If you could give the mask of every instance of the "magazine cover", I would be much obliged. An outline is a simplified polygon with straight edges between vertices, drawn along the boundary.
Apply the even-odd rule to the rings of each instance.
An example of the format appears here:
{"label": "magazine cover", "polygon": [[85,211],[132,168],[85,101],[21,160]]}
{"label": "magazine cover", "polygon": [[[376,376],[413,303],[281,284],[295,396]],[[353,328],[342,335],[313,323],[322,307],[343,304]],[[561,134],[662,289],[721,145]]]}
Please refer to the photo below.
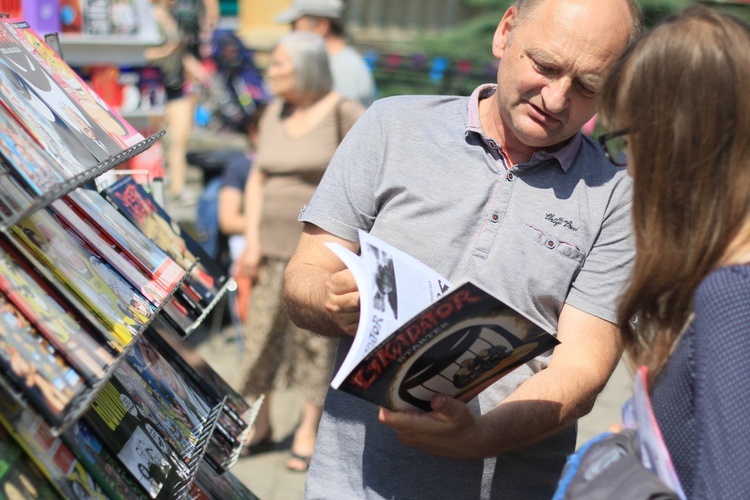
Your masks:
{"label": "magazine cover", "polygon": [[156,349],[145,336],[140,338],[126,356],[129,363],[172,408],[176,413],[182,416],[194,434],[199,435],[204,427],[212,407],[191,385]]}
{"label": "magazine cover", "polygon": [[123,255],[112,242],[107,240],[105,235],[81,216],[72,206],[66,197],[51,202],[49,206],[59,219],[75,231],[77,235],[111,266],[156,307],[166,301],[167,293],[158,282],[147,277],[144,271],[136,266],[134,262]]}
{"label": "magazine cover", "polygon": [[189,476],[189,471],[172,448],[160,429],[173,423],[164,413],[155,419],[138,392],[131,391],[123,384],[123,380],[132,389],[136,382],[128,382],[127,378],[114,376],[109,380],[93,402],[90,409],[84,417],[86,423],[96,434],[123,466],[151,498],[171,498]]}
{"label": "magazine cover", "polygon": [[121,499],[136,500],[151,498],[143,489],[141,485],[135,481],[88,425],[79,419],[62,435],[63,439],[111,499]]}
{"label": "magazine cover", "polygon": [[110,335],[109,339],[119,345],[121,350],[130,343],[133,338],[149,320],[152,310],[148,302],[123,279],[109,268],[107,264],[82,244],[74,235],[74,231],[68,231],[48,210],[40,210],[12,227],[11,239],[18,248],[24,246],[31,250],[35,258],[54,273],[59,280],[72,290],[85,305],[102,321]]}
{"label": "magazine cover", "polygon": [[[8,30],[4,28],[4,22],[0,22],[0,97],[0,101],[16,118],[49,154],[68,175],[73,176],[80,174],[97,165],[100,160],[80,141],[81,132],[71,127],[70,118],[65,110],[71,110],[72,103],[60,88],[56,87],[57,93],[53,93],[49,76],[34,59],[21,48]],[[40,96],[39,86],[47,86]],[[29,78],[33,79],[36,85],[32,85]]]}
{"label": "magazine cover", "polygon": [[153,242],[148,238],[127,218],[121,213],[100,194],[94,190],[83,188],[79,188],[69,193],[68,198],[77,208],[81,213],[87,216],[89,221],[98,227],[113,240],[139,265],[162,285],[166,292],[172,292],[185,277],[186,271]]}
{"label": "magazine cover", "polygon": [[185,375],[191,379],[194,384],[202,389],[204,394],[211,399],[210,404],[215,405],[225,396],[227,397],[224,407],[234,421],[236,425],[244,431],[249,425],[252,408],[239,393],[230,386],[205,360],[197,351],[188,344],[180,341],[172,335],[161,335],[157,329],[158,323],[158,317],[147,330],[144,335],[175,367],[179,367]]}
{"label": "magazine cover", "polygon": [[85,322],[81,322],[69,311],[70,307],[44,280],[39,279],[35,272],[29,268],[24,258],[17,254],[13,248],[0,239],[0,289],[67,361],[92,385],[104,376],[106,371],[114,362],[114,357],[98,342],[96,333],[92,332]]}
{"label": "magazine cover", "polygon": [[183,269],[189,270],[197,260],[186,282],[198,295],[197,299],[203,308],[209,307],[218,296],[221,288],[228,280],[228,276],[219,267],[211,257],[207,255],[200,245],[182,230],[141,186],[129,176],[124,176],[103,191],[107,198],[117,206],[120,211],[150,239],[178,263]]}
{"label": "magazine cover", "polygon": [[473,283],[467,282],[457,287],[418,260],[364,231],[359,232],[361,255],[357,255],[341,245],[329,242],[329,247],[352,272],[360,292],[360,321],[350,350],[333,379],[331,386],[396,411],[411,409],[430,411],[430,401],[435,394],[442,393],[467,402],[510,371],[551,349],[559,343],[556,338],[529,319]]}
{"label": "magazine cover", "polygon": [[17,391],[23,393],[37,411],[55,425],[59,425],[62,421],[66,407],[76,395],[86,389],[84,381],[81,377],[54,348],[26,319],[17,308],[12,305],[4,295],[0,294],[0,364],[2,375],[10,381]]}
{"label": "magazine cover", "polygon": [[0,153],[17,174],[25,183],[28,188],[37,195],[48,193],[60,188],[63,182],[71,178],[70,174],[62,170],[37,143],[6,109],[0,106]]}
{"label": "magazine cover", "polygon": [[[26,50],[46,71],[52,79],[69,97],[76,105],[82,119],[79,124],[82,130],[91,129],[91,134],[86,133],[87,137],[95,136],[106,149],[106,153],[111,157],[144,140],[143,136],[113,108],[109,105],[80,78],[77,74],[25,21],[8,19],[5,25],[20,46]],[[94,145],[83,142],[89,146]]]}
{"label": "magazine cover", "polygon": [[69,448],[61,439],[54,436],[48,424],[34,412],[19,406],[14,403],[8,394],[0,390],[0,421],[5,428],[39,468],[45,476],[64,498],[108,499],[108,497]]}
{"label": "magazine cover", "polygon": [[[119,116],[115,117],[107,105],[95,95],[35,32],[21,18],[0,23],[8,39],[7,50],[0,59],[29,92],[33,92],[59,119],[58,125],[65,127],[67,133],[81,144],[86,151],[100,163],[127,149],[124,139],[128,136],[134,137],[134,144],[144,139]],[[57,80],[53,76],[60,76]]]}
{"label": "magazine cover", "polygon": [[47,498],[58,498],[58,493],[28,456],[9,434],[5,428],[0,425],[0,496],[4,499]]}

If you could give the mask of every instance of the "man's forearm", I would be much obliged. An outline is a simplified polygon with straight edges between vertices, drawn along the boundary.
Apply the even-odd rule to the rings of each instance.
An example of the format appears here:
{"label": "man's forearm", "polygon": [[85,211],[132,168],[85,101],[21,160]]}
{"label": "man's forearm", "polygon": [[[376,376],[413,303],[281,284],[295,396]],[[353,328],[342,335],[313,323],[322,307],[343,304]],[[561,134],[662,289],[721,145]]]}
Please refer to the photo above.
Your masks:
{"label": "man's forearm", "polygon": [[339,337],[345,334],[333,320],[331,316],[325,308],[326,292],[323,284],[331,275],[328,271],[311,265],[302,264],[291,265],[286,268],[285,277],[284,296],[287,312],[294,323],[298,326],[324,336]]}
{"label": "man's forearm", "polygon": [[[481,454],[486,457],[503,454],[523,449],[546,439],[570,425],[590,412],[597,395],[603,387],[591,387],[590,376],[585,373],[578,373],[573,369],[556,372],[544,370],[528,380],[498,406],[483,416],[481,441],[488,447]],[[573,382],[581,379],[581,384]]]}

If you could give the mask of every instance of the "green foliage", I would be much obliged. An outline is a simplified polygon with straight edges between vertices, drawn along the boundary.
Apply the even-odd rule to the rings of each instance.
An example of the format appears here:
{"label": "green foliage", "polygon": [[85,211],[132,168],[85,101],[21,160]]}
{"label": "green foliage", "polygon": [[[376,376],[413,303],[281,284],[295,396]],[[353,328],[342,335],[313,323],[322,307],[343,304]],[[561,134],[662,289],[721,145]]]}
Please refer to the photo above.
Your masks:
{"label": "green foliage", "polygon": [[[381,96],[404,94],[427,94],[434,93],[464,94],[474,89],[473,85],[486,81],[495,80],[486,78],[486,74],[477,74],[477,68],[483,68],[495,61],[491,51],[492,38],[503,13],[515,0],[463,0],[463,4],[474,11],[475,15],[448,33],[431,36],[423,35],[416,41],[410,54],[424,54],[428,60],[438,56],[453,62],[464,60],[470,60],[475,70],[465,81],[456,83],[451,81],[431,82],[426,71],[408,76],[402,71],[391,73],[377,69],[375,75]],[[647,30],[665,16],[678,11],[690,4],[696,3],[696,0],[638,0],[643,11]]]}

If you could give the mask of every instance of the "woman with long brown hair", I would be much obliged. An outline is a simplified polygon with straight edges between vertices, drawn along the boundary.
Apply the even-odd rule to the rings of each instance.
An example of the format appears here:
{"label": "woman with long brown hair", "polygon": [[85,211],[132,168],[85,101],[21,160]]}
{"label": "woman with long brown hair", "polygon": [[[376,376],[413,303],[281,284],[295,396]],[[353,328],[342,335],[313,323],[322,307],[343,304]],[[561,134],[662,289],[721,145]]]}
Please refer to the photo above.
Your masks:
{"label": "woman with long brown hair", "polygon": [[[750,206],[750,29],[740,21],[703,6],[693,6],[661,23],[627,51],[613,68],[602,94],[601,116],[616,132],[607,135],[607,146],[620,139],[626,145],[628,170],[634,180],[633,220],[637,249],[634,270],[618,311],[627,354],[634,366],[647,365],[649,391],[657,421],[686,495],[691,498],[747,498],[750,493],[750,474],[746,474],[750,451]],[[610,157],[616,162],[624,159],[610,149]]]}

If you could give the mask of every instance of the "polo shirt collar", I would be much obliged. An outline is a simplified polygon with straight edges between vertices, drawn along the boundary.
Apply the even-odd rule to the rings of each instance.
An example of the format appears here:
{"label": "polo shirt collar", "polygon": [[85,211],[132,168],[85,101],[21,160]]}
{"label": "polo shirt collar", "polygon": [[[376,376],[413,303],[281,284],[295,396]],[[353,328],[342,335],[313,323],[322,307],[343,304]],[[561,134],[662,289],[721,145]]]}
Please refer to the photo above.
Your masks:
{"label": "polo shirt collar", "polygon": [[[468,102],[468,117],[465,132],[466,134],[475,133],[484,141],[487,146],[491,147],[490,140],[483,132],[479,117],[479,101],[492,95],[497,89],[497,85],[493,84],[483,84],[476,88],[471,95]],[[556,158],[563,170],[567,172],[576,156],[582,142],[582,133],[579,131],[563,146],[553,151],[549,151],[539,150],[533,154],[529,164],[536,164],[551,158]]]}

